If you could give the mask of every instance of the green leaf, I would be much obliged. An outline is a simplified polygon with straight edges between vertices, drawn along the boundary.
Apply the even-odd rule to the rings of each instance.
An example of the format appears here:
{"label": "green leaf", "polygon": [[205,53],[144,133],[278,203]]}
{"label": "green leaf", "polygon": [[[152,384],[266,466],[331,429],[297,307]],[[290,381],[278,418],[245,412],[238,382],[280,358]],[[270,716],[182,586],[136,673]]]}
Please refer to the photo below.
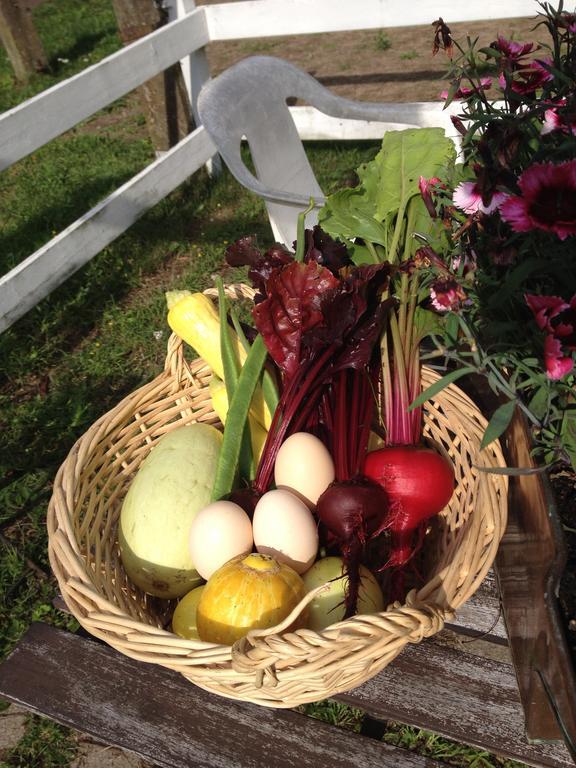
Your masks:
{"label": "green leaf", "polygon": [[502,283],[501,288],[493,293],[488,302],[488,307],[498,307],[511,296],[515,294],[519,288],[532,274],[549,269],[549,260],[538,258],[540,257],[530,257],[523,260],[519,266],[507,273],[506,278]]}
{"label": "green leaf", "polygon": [[453,313],[449,313],[446,319],[445,330],[446,337],[452,342],[456,343],[459,334],[460,326],[457,314]]}
{"label": "green leaf", "polygon": [[563,442],[563,446],[570,459],[573,468],[576,470],[576,410],[567,410],[564,414],[561,431],[561,435]]}
{"label": "green leaf", "polygon": [[410,411],[420,406],[425,402],[433,397],[447,386],[452,383],[465,376],[476,371],[474,367],[470,366],[466,366],[448,373],[436,382],[431,385],[418,396],[410,405],[408,409]]}
{"label": "green leaf", "polygon": [[387,229],[373,217],[374,207],[368,199],[358,192],[358,188],[339,190],[328,198],[326,205],[319,211],[319,222],[323,229],[333,237],[349,239],[361,238],[365,240],[385,246],[388,240]]}
{"label": "green leaf", "polygon": [[528,409],[539,419],[545,416],[548,409],[549,392],[549,388],[547,385],[539,387],[534,394],[528,404]]}
{"label": "green leaf", "polygon": [[516,406],[516,400],[510,400],[497,408],[492,416],[483,436],[480,447],[482,449],[486,447],[501,436],[508,426],[513,416]]}
{"label": "green leaf", "polygon": [[417,307],[414,314],[414,336],[415,340],[419,341],[423,340],[426,336],[433,335],[441,335],[444,328],[444,317],[433,311],[425,309],[421,307]]}
{"label": "green leaf", "polygon": [[443,129],[439,128],[417,129],[398,131],[390,131],[385,133],[381,149],[374,161],[359,169],[358,173],[367,195],[375,204],[375,217],[380,221],[407,205],[411,197],[419,194],[418,182],[420,177],[445,176],[447,168],[453,166],[456,158],[454,146],[451,140],[445,137]]}
{"label": "green leaf", "polygon": [[[452,173],[456,157],[454,145],[441,128],[420,128],[386,132],[381,149],[372,162],[362,165],[357,171],[361,183],[356,188],[340,190],[328,197],[324,206],[319,213],[319,221],[323,229],[333,237],[353,240],[358,238],[383,246],[386,250],[386,256],[390,257],[388,251],[399,212],[404,213],[409,202],[415,197],[417,231],[432,228],[432,222],[419,198],[419,177],[447,177]],[[404,251],[403,243],[399,243],[399,251]]]}

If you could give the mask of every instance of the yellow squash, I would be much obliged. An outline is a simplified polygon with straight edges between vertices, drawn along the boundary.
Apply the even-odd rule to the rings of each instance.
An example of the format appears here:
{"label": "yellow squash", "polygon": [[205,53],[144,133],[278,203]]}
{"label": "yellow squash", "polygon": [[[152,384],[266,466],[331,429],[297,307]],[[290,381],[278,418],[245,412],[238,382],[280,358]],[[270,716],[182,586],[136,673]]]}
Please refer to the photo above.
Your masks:
{"label": "yellow squash", "polygon": [[[211,576],[204,588],[197,609],[197,630],[201,639],[208,642],[231,645],[252,629],[272,627],[287,617],[305,595],[306,591],[301,577],[291,568],[267,555],[253,553],[235,558],[226,563]],[[303,626],[307,615],[301,614],[292,629]]]}
{"label": "yellow squash", "polygon": [[[208,364],[220,379],[224,378],[220,344],[220,324],[218,312],[212,301],[204,293],[184,291],[174,291],[166,294],[169,311],[167,319],[170,328],[196,351],[199,356]],[[261,387],[257,386],[252,401],[250,412],[257,421],[267,429],[270,427],[271,417],[263,397]],[[242,366],[246,359],[246,353],[235,330],[230,329],[230,337],[238,359]]]}

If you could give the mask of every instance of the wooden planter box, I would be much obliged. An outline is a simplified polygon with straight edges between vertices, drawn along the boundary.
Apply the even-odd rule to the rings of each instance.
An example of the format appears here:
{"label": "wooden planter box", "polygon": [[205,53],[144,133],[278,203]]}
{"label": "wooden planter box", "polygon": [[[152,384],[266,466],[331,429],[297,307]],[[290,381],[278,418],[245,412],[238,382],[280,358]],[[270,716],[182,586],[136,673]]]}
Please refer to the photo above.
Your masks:
{"label": "wooden planter box", "polygon": [[[552,490],[545,473],[510,476],[508,525],[500,545],[495,564],[504,617],[526,721],[526,737],[533,742],[564,741],[576,761],[576,673],[562,623],[558,600],[559,583],[566,563],[565,544]],[[531,440],[525,418],[517,412],[501,443],[509,467],[535,467],[530,454]],[[474,381],[468,391],[488,414],[495,408],[495,398],[483,382]]]}

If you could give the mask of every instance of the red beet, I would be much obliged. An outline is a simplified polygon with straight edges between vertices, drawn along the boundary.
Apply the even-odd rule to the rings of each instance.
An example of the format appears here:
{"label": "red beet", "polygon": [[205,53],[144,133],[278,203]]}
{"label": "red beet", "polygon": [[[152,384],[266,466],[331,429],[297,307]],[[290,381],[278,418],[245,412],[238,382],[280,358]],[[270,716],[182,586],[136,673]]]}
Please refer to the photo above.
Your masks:
{"label": "red beet", "polygon": [[390,513],[387,527],[391,534],[391,554],[387,566],[401,566],[408,562],[417,549],[417,535],[423,523],[440,512],[449,502],[454,489],[454,470],[449,460],[439,453],[431,449],[412,445],[400,445],[387,447],[369,452],[366,457],[364,468],[364,475],[381,485],[386,492],[390,505]]}

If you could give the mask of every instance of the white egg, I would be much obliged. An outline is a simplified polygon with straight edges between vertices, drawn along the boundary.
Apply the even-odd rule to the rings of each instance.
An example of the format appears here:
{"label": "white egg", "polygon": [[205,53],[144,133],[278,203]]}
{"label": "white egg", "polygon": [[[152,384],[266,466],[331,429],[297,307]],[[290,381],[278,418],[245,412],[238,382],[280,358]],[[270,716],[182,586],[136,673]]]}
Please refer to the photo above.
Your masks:
{"label": "white egg", "polygon": [[252,526],[250,519],[244,510],[238,505],[229,501],[221,500],[208,505],[198,512],[190,528],[189,549],[194,566],[203,579],[208,580],[214,571],[232,558],[252,550],[253,542]]}
{"label": "white egg", "polygon": [[269,555],[293,568],[299,574],[304,573],[314,562],[318,549],[318,533],[316,521],[306,504],[289,491],[279,489],[267,492],[259,500],[255,508],[252,524],[253,528],[254,542],[258,552]]}
{"label": "white egg", "polygon": [[319,438],[309,433],[299,432],[293,434],[284,441],[279,450],[276,458],[274,474],[275,482],[277,488],[291,491],[311,507],[315,506],[319,497],[335,479],[335,472],[334,463],[329,451]]}

